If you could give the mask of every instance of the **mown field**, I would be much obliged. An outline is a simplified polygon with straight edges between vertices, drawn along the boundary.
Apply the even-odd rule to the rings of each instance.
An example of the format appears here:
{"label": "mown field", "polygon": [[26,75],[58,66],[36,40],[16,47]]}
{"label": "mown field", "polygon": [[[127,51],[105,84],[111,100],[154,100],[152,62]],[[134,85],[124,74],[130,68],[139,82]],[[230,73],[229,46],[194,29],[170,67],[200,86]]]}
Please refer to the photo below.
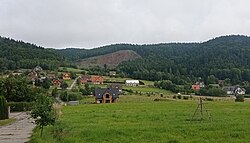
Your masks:
{"label": "mown field", "polygon": [[[39,138],[39,130],[35,129],[30,142],[33,143],[42,143],[46,142],[51,143],[106,143],[110,142],[113,143],[180,143],[184,142],[187,143],[220,143],[229,142],[233,143],[237,142],[242,143],[250,143],[250,102],[238,103],[231,101],[210,101],[205,104],[212,116],[212,122],[207,117],[202,121],[190,121],[191,118],[197,106],[198,102],[197,100],[174,100],[154,101],[155,98],[161,98],[154,96],[122,96],[117,103],[109,104],[84,104],[77,106],[69,106],[63,107],[63,114],[54,127],[50,126],[45,128],[43,137]],[[198,114],[194,119],[199,119]]]}

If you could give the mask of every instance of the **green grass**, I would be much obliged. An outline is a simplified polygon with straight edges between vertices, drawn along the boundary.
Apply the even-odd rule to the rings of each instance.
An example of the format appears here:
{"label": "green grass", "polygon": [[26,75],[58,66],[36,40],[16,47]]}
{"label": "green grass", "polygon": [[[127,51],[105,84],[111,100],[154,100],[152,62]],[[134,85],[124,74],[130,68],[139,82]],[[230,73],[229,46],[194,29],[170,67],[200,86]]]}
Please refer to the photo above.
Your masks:
{"label": "green grass", "polygon": [[73,68],[63,67],[59,67],[59,70],[63,71],[67,72],[65,71],[72,72],[79,73],[83,71],[84,70]]}
{"label": "green grass", "polygon": [[134,87],[130,86],[123,86],[123,89],[129,89],[127,90],[131,89],[133,92],[137,92],[135,91],[145,93],[149,92],[153,93],[152,92],[160,94],[159,93],[167,94],[171,94],[173,93],[167,90],[157,88],[144,86],[132,86]]}
{"label": "green grass", "polygon": [[[117,82],[121,82],[125,83],[125,80],[130,80],[133,78],[122,78],[118,77],[118,78],[106,76],[103,76],[106,82],[107,81]],[[141,81],[146,85],[154,85],[154,82],[153,81],[141,80],[139,81]]]}
{"label": "green grass", "polygon": [[105,80],[106,81],[117,82],[121,82],[125,83],[125,80],[132,79],[130,78],[122,78],[118,77],[118,78],[106,76],[103,76]]}
{"label": "green grass", "polygon": [[153,101],[154,97],[136,96],[122,96],[118,101],[118,103],[108,104],[87,104],[76,106],[67,106],[63,108],[63,114],[61,118],[54,127],[50,126],[45,128],[43,137],[39,138],[39,130],[35,129],[31,139],[31,143],[57,142],[64,143],[78,142],[81,143],[106,143],[110,142],[123,143],[182,143],[182,142],[189,143],[208,143],[212,142],[214,143],[229,142],[233,143],[237,142],[242,143],[246,143],[250,142],[249,133],[250,135],[250,109],[249,102],[241,103],[236,103],[232,101],[226,102],[219,101],[213,102],[207,102],[206,107],[212,110],[208,111],[212,114],[212,122],[207,119],[201,122],[189,120],[197,106],[197,100],[182,100],[158,102]]}
{"label": "green grass", "polygon": [[17,120],[13,118],[8,118],[10,119],[0,120],[0,126],[8,125],[9,124],[14,122],[15,121]]}
{"label": "green grass", "polygon": [[68,85],[70,87],[74,80],[64,80],[64,83],[65,81]]}
{"label": "green grass", "polygon": [[145,85],[149,86],[153,86],[154,84],[154,82],[153,81],[141,80],[139,80],[145,84]]}

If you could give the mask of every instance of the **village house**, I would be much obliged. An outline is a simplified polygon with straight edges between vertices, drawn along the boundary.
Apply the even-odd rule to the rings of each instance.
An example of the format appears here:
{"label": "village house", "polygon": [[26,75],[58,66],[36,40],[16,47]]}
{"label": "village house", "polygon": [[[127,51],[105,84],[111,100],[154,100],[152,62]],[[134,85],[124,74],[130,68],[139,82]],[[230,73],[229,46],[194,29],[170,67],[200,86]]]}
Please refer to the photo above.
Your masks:
{"label": "village house", "polygon": [[82,75],[80,79],[80,83],[82,84],[91,83],[91,76],[89,75]]}
{"label": "village house", "polygon": [[41,72],[43,70],[40,66],[36,66],[33,70],[35,72]]}
{"label": "village house", "polygon": [[196,82],[194,85],[193,84],[191,88],[196,91],[199,91],[201,88],[205,87],[205,86],[204,82]]}
{"label": "village house", "polygon": [[96,88],[94,94],[96,103],[112,103],[116,101],[117,99],[118,97],[119,99],[119,91],[118,89],[106,88]]}
{"label": "village house", "polygon": [[105,79],[101,76],[91,76],[91,80],[92,84],[103,84],[104,80]]}
{"label": "village house", "polygon": [[138,86],[139,84],[139,80],[126,80],[125,83],[126,86]]}
{"label": "village house", "polygon": [[38,77],[38,76],[37,72],[33,71],[28,74],[28,79],[32,81],[35,81]]}
{"label": "village house", "polygon": [[197,84],[193,85],[192,86],[192,90],[197,91],[199,91],[201,89],[200,86],[201,85],[195,85]]}
{"label": "village house", "polygon": [[225,90],[228,96],[229,95],[236,95],[236,94],[240,95],[244,95],[246,91],[245,89],[238,86],[226,86],[228,87],[224,87],[223,90]]}
{"label": "village house", "polygon": [[56,74],[52,73],[48,73],[47,76],[48,79],[52,80],[56,78]]}
{"label": "village house", "polygon": [[110,71],[109,74],[109,76],[116,76],[116,71]]}
{"label": "village house", "polygon": [[62,83],[62,81],[58,79],[54,79],[53,81],[53,85],[57,87],[60,87]]}
{"label": "village house", "polygon": [[101,76],[100,76],[92,75],[94,76],[88,75],[82,75],[80,81],[81,84],[91,83],[94,84],[103,84],[104,80],[105,79]]}
{"label": "village house", "polygon": [[70,80],[71,78],[70,73],[66,73],[68,72],[64,73],[63,74],[63,80]]}
{"label": "village house", "polygon": [[111,84],[106,87],[112,89],[118,89],[120,95],[122,92],[122,84],[114,83]]}

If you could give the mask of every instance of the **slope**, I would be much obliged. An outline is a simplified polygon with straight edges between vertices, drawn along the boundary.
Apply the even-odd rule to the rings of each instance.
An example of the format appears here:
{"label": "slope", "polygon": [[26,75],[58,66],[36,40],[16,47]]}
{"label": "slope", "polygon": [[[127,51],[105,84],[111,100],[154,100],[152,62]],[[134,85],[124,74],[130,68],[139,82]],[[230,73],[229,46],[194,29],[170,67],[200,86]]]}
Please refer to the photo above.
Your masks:
{"label": "slope", "polygon": [[141,57],[135,52],[131,50],[122,50],[108,54],[97,56],[80,60],[77,62],[75,63],[80,67],[93,66],[95,65],[104,66],[105,64],[111,66],[116,66],[122,62],[125,61],[134,60]]}
{"label": "slope", "polygon": [[41,66],[45,69],[52,69],[57,67],[64,60],[63,57],[56,53],[55,50],[42,48],[37,46],[33,44],[26,43],[21,41],[16,41],[12,39],[1,37],[0,38],[0,70],[11,70],[21,68],[33,68],[37,65]]}

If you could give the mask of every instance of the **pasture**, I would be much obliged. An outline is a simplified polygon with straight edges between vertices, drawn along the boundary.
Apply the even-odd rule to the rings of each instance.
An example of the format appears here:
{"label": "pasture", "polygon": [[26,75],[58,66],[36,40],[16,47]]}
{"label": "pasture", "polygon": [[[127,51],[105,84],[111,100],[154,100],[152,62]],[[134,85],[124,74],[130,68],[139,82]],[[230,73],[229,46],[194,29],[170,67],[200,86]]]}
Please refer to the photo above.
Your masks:
{"label": "pasture", "polygon": [[[208,108],[212,116],[212,122],[207,118],[202,121],[190,121],[191,118],[197,106],[198,102],[197,100],[177,100],[162,98],[167,100],[157,102],[153,99],[161,97],[155,96],[132,96],[121,96],[117,103],[107,104],[84,104],[77,106],[67,106],[63,107],[63,114],[56,124],[45,128],[43,137],[39,138],[39,129],[35,129],[30,142],[33,143],[42,143],[46,142],[50,143],[70,143],[74,142],[85,143],[106,143],[110,142],[121,143],[181,143],[183,142],[188,143],[208,143],[212,142],[214,143],[229,142],[233,143],[237,142],[242,143],[246,143],[250,142],[250,102],[238,103],[231,101],[207,101],[206,108]],[[194,118],[199,118],[199,116]]]}
{"label": "pasture", "polygon": [[59,69],[60,71],[69,72],[82,73],[80,72],[85,71],[83,70],[74,68],[64,67],[59,67]]}

